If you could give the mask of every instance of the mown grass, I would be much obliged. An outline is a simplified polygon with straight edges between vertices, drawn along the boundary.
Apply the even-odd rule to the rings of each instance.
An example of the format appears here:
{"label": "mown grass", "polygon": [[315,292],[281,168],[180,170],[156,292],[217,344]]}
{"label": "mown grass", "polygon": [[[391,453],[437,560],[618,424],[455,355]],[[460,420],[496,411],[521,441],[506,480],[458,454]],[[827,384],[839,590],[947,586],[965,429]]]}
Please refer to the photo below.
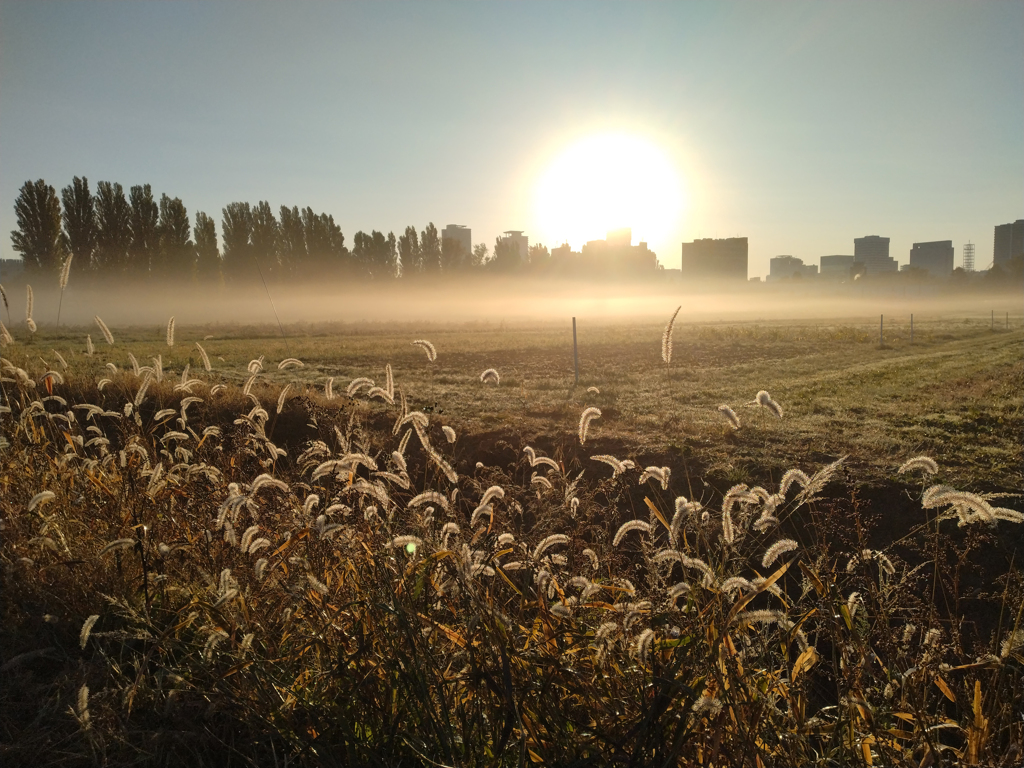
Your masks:
{"label": "mown grass", "polygon": [[[581,333],[582,381],[571,386],[571,331],[550,326],[519,328],[292,328],[287,343],[258,329],[179,328],[174,348],[152,331],[114,329],[117,343],[86,357],[59,336],[5,348],[2,466],[4,620],[0,638],[0,731],[5,762],[12,764],[605,765],[1012,765],[1022,754],[1024,639],[1019,498],[983,494],[1020,488],[1021,335],[946,323],[916,330],[913,348],[893,336],[885,349],[858,326],[677,325],[672,367],[660,362],[660,326],[602,327]],[[387,363],[395,373],[394,403],[343,393],[348,380],[367,375],[383,387]],[[145,385],[128,364],[129,351],[144,365],[160,354],[165,378]],[[982,492],[928,504],[921,495],[938,482]],[[766,388],[786,411],[782,420],[742,404]],[[938,474],[895,471],[906,460],[926,451],[939,462]],[[586,405],[602,408],[583,446],[575,434]],[[733,431],[715,409],[723,401],[736,407],[744,426]],[[246,398],[247,363],[262,354],[266,364]],[[595,453],[637,462],[617,477]],[[426,337],[439,349],[433,365],[410,341]],[[493,366],[502,374],[499,387],[482,385],[478,373]],[[651,465],[670,469],[665,484],[640,474]],[[196,339],[212,357],[213,372],[202,371]],[[1009,506],[988,522],[970,510]],[[765,562],[765,551],[785,539],[784,555]],[[306,367],[277,370],[284,357],[300,357]],[[556,464],[530,463],[527,445]],[[183,388],[179,379],[186,362],[195,381]],[[616,544],[621,525],[640,522]],[[332,375],[336,398],[322,394]]]}
{"label": "mown grass", "polygon": [[[882,347],[874,321],[678,324],[674,333],[675,353],[670,367],[660,360],[660,325],[618,323],[579,328],[581,381],[574,387],[571,327],[562,324],[413,326],[398,324],[287,326],[284,340],[276,327],[194,327],[179,331],[176,348],[166,348],[163,329],[122,329],[113,350],[98,342],[96,358],[75,358],[79,367],[99,377],[106,361],[126,368],[130,351],[144,364],[157,353],[169,368],[202,367],[193,342],[203,343],[213,362],[215,380],[238,385],[246,380],[248,360],[263,354],[271,361],[295,356],[307,364],[299,370],[265,372],[268,384],[291,383],[316,397],[330,376],[337,392],[358,376],[380,379],[389,362],[410,393],[412,407],[437,408],[464,431],[517,437],[553,450],[573,435],[581,406],[598,405],[605,413],[592,439],[616,453],[658,456],[699,476],[741,476],[759,481],[774,480],[794,462],[848,456],[862,483],[885,484],[900,456],[923,452],[941,459],[951,481],[983,483],[989,489],[1009,490],[1024,487],[1021,434],[1024,430],[1024,359],[1020,323],[991,331],[984,318],[924,319],[918,316],[912,345],[907,322],[890,319]],[[82,353],[84,334],[96,328],[77,330],[21,347],[23,365],[55,364],[50,348]],[[745,406],[761,388],[768,390],[790,418],[776,426]],[[735,434],[715,409],[724,402],[736,409],[745,427]],[[432,365],[410,341],[425,336],[435,344],[440,356]],[[478,385],[480,372],[495,366],[503,378],[498,388]]]}

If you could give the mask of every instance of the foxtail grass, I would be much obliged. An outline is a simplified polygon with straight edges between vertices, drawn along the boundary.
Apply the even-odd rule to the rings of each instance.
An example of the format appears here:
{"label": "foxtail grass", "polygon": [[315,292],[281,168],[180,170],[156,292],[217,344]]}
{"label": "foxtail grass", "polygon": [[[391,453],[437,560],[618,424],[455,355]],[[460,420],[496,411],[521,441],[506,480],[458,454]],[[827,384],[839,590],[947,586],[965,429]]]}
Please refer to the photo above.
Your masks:
{"label": "foxtail grass", "polygon": [[681,309],[681,305],[676,308],[664,330],[662,338],[662,348],[661,352],[663,361],[667,364],[671,363],[673,347],[673,331],[674,323],[678,314]]}
{"label": "foxtail grass", "polygon": [[69,253],[64,262],[60,273],[59,282],[60,295],[58,307],[57,325],[59,328],[60,322],[60,317],[62,305],[63,295],[68,283],[71,266],[74,254]]}

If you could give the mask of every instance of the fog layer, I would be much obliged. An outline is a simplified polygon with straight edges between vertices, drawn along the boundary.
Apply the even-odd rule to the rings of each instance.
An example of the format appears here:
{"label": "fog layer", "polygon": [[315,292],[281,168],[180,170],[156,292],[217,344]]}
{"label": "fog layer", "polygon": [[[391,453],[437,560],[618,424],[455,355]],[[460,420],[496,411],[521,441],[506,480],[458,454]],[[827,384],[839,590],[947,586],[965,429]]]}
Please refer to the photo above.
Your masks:
{"label": "fog layer", "polygon": [[[430,284],[326,284],[265,286],[259,283],[199,288],[193,285],[68,285],[62,300],[58,290],[34,286],[33,320],[42,328],[55,326],[59,302],[61,326],[90,325],[97,314],[110,326],[160,325],[173,315],[179,325],[244,324],[301,324],[384,322],[415,323],[506,323],[581,320],[600,323],[624,320],[664,320],[681,304],[680,320],[691,322],[742,322],[792,320],[864,321],[882,314],[893,318],[974,316],[1021,315],[1023,291],[944,293],[930,285],[799,285],[741,284],[729,290],[720,287],[684,288],[678,283],[584,283],[576,281],[510,282],[467,280]],[[1,317],[16,335],[25,328],[26,292],[24,287],[7,286],[8,308]]]}

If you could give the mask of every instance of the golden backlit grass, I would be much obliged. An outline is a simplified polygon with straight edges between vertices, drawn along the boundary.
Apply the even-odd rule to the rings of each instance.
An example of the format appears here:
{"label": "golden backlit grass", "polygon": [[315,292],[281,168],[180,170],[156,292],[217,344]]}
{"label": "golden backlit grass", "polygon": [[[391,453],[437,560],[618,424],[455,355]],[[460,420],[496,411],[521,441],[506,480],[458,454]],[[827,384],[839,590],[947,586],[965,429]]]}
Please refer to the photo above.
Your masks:
{"label": "golden backlit grass", "polygon": [[[96,764],[513,765],[547,763],[728,766],[1002,764],[1020,755],[1024,584],[1020,568],[1019,499],[936,490],[938,482],[975,492],[997,489],[1013,471],[996,464],[974,481],[962,456],[1015,455],[1009,430],[1020,420],[1020,334],[948,326],[881,350],[858,327],[679,326],[670,368],[660,359],[661,326],[609,327],[581,334],[582,382],[573,389],[563,328],[295,329],[287,344],[239,329],[204,340],[211,329],[177,328],[173,349],[161,333],[113,329],[117,343],[88,358],[53,339],[68,369],[41,342],[5,348],[0,560],[4,581],[0,710],[5,763]],[[394,367],[395,402],[343,394],[349,380],[366,375],[384,389],[386,364]],[[784,418],[744,405],[763,388],[782,405]],[[923,459],[900,475],[898,467],[922,452],[930,428],[938,473]],[[131,370],[129,350],[144,367],[160,354],[164,381]],[[579,445],[580,414],[591,404],[602,410]],[[948,438],[973,417],[973,440],[950,448]],[[716,409],[723,402],[735,406],[743,425],[735,431]],[[263,371],[243,396],[250,360],[262,356]],[[420,337],[436,345],[435,363],[410,342]],[[210,354],[213,372],[202,371],[195,340]],[[499,386],[479,381],[490,366],[501,372]],[[328,376],[335,376],[334,400],[322,394]]]}
{"label": "golden backlit grass", "polygon": [[[676,324],[672,365],[666,366],[659,355],[663,325],[626,323],[579,325],[581,382],[574,388],[571,325],[533,324],[504,327],[492,324],[286,326],[287,340],[271,327],[193,327],[181,331],[175,348],[166,347],[163,329],[120,329],[115,347],[99,344],[95,358],[86,358],[77,333],[10,349],[27,366],[56,365],[49,348],[75,355],[76,365],[98,377],[106,361],[127,368],[129,351],[144,365],[157,353],[177,373],[188,362],[195,371],[203,366],[194,342],[199,341],[210,356],[215,380],[238,385],[248,377],[247,362],[263,354],[272,364],[263,378],[270,386],[293,382],[293,393],[322,394],[329,376],[337,393],[358,376],[381,382],[389,362],[409,393],[411,407],[436,408],[467,431],[505,436],[512,434],[555,450],[574,434],[579,412],[588,404],[601,408],[604,416],[590,438],[610,451],[662,455],[700,475],[777,478],[790,462],[848,455],[863,482],[885,482],[902,455],[926,452],[941,459],[954,480],[970,480],[1003,489],[1023,487],[1021,434],[1024,430],[1024,335],[1019,328],[991,331],[984,319],[918,319],[912,346],[907,323],[890,320],[882,348],[875,322],[796,322]],[[779,425],[747,405],[762,388],[783,406],[788,417]],[[716,409],[723,403],[735,409],[744,427],[735,433]],[[434,364],[411,341],[427,337],[439,351]],[[303,360],[305,368],[279,372],[275,362],[290,356]],[[481,385],[479,375],[490,367],[500,372],[500,386]]]}

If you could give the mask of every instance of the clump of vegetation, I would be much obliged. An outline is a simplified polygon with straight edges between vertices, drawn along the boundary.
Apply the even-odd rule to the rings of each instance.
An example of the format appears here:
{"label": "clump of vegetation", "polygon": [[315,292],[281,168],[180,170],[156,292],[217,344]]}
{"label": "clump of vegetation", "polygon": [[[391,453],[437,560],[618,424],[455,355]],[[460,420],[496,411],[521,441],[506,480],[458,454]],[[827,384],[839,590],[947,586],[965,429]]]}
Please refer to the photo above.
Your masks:
{"label": "clump of vegetation", "polygon": [[[450,416],[415,411],[387,366],[385,387],[356,378],[343,398],[307,386],[264,382],[265,358],[252,360],[244,387],[192,377],[188,365],[174,378],[159,356],[125,371],[110,363],[101,381],[72,369],[38,371],[4,358],[0,453],[4,611],[0,697],[5,761],[122,764],[482,765],[621,762],[638,765],[872,765],[1011,764],[1021,759],[1024,695],[1024,583],[1017,559],[992,572],[991,554],[1024,517],[988,496],[934,483],[939,466],[927,457],[911,458],[900,468],[920,502],[908,534],[882,548],[868,545],[873,512],[845,491],[842,458],[808,473],[793,468],[773,487],[704,488],[699,499],[680,495],[668,467],[584,452],[588,426],[601,410],[586,408],[571,449],[554,456],[525,444],[519,461],[492,467],[462,453]],[[756,402],[781,419],[782,409],[763,391]],[[304,366],[290,357],[277,370]],[[432,362],[434,345],[418,341]]]}

